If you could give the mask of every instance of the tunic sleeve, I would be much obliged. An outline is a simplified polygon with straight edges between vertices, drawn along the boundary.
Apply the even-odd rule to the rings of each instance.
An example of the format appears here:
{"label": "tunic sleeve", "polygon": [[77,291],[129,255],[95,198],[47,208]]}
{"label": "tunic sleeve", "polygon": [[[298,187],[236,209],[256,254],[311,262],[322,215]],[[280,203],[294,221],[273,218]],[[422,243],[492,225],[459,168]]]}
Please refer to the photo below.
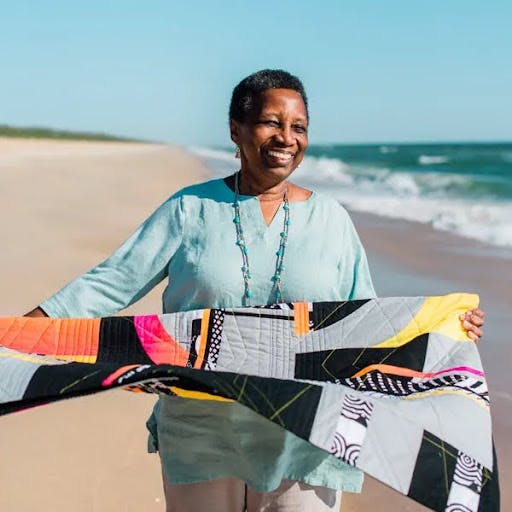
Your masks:
{"label": "tunic sleeve", "polygon": [[55,294],[39,305],[50,317],[94,317],[107,316],[125,308],[140,299],[167,276],[169,261],[181,243],[183,230],[182,197],[177,194],[164,203],[107,259],[86,273],[76,278]]}
{"label": "tunic sleeve", "polygon": [[371,276],[365,251],[354,226],[350,218],[347,213],[346,219],[344,240],[347,248],[343,251],[342,262],[342,267],[344,270],[345,279],[351,280],[350,292],[347,300],[367,299],[376,297],[376,293],[373,284]]}

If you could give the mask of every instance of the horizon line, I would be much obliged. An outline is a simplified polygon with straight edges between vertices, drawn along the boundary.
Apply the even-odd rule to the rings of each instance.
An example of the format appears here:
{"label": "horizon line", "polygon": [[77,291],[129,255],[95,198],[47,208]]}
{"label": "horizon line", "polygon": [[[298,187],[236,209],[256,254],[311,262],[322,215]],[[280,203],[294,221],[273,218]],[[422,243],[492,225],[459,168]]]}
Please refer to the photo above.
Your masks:
{"label": "horizon line", "polygon": [[[140,142],[160,144],[170,144],[182,146],[203,146],[203,144],[183,144],[172,141],[160,139],[134,137],[127,135],[121,135],[111,134],[103,131],[89,130],[77,130],[62,128],[53,128],[46,126],[23,126],[0,123],[0,136],[23,138],[39,137],[60,138],[64,139],[68,137],[88,139],[107,139],[116,140],[120,142]],[[365,146],[424,145],[504,145],[512,144],[512,139],[487,139],[489,140],[467,139],[431,140],[375,141],[359,141],[315,142],[310,144],[310,147],[319,146]],[[209,143],[204,146],[224,149],[228,147],[227,145],[215,143]]]}

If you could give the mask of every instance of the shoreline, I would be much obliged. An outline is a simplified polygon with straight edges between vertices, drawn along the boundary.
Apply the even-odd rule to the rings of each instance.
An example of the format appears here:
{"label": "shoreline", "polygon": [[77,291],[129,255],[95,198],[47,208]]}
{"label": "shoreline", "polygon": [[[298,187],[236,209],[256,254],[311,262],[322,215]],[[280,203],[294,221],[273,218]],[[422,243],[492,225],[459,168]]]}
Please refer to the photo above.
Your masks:
{"label": "shoreline", "polygon": [[[403,265],[409,270],[459,284],[469,286],[468,292],[497,296],[507,306],[512,308],[512,273],[505,273],[512,267],[512,249],[495,246],[481,242],[449,232],[438,230],[425,223],[376,215],[371,213],[349,210],[364,245],[370,254],[369,258],[373,257],[393,266]],[[475,267],[482,264],[478,274],[469,275],[464,266]],[[386,236],[379,236],[384,231]],[[435,263],[431,260],[435,255]]]}

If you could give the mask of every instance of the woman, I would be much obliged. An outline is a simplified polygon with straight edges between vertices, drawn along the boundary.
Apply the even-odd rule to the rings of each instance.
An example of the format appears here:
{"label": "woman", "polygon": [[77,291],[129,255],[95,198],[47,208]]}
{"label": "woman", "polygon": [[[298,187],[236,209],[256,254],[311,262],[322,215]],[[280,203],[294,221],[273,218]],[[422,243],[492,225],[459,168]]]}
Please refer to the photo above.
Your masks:
{"label": "woman", "polygon": [[[224,180],[215,180],[181,190],[164,203],[111,257],[86,274],[76,279],[29,314],[65,317],[106,316],[122,309],[136,301],[167,276],[171,278],[163,296],[163,312],[297,301],[340,301],[375,296],[364,251],[346,211],[336,201],[290,183],[288,178],[301,162],[308,145],[309,116],[305,91],[299,79],[281,70],[263,70],[247,77],[234,89],[230,109],[231,138],[238,147],[241,162],[240,171]],[[359,492],[362,481],[362,473],[264,420],[239,404],[188,400],[176,397],[160,398],[148,425],[150,432],[150,449],[160,453],[168,511],[174,512],[204,510],[215,512],[273,510],[315,511],[338,510],[342,490]],[[462,319],[471,336],[479,338],[483,312],[471,311]]]}

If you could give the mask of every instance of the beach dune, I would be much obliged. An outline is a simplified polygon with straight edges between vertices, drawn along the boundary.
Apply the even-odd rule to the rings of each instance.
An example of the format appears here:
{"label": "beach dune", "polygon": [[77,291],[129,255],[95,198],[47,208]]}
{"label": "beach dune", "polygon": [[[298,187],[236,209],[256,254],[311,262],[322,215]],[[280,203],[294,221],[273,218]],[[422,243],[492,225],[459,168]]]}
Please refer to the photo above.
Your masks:
{"label": "beach dune", "polygon": [[[181,187],[204,179],[210,174],[200,162],[181,148],[152,144],[0,139],[0,229],[2,248],[0,252],[0,312],[2,316],[24,314],[71,279],[104,259],[166,198]],[[114,391],[38,408],[0,418],[0,482],[0,510],[16,511],[163,511],[164,503],[158,456],[146,454],[145,422],[156,397],[119,391]],[[491,387],[496,441],[500,459],[501,481],[507,483],[512,477],[512,424],[510,420],[512,408],[512,379],[507,369],[512,355],[508,320],[512,306],[510,260],[495,254],[493,248],[433,230],[427,226],[355,213],[353,218],[367,250],[378,295],[429,295],[463,291],[479,293],[487,313],[486,335],[481,350]],[[362,496],[345,494],[343,501],[343,511],[418,511],[427,510],[367,477]],[[162,284],[124,314],[153,313],[161,310]],[[502,484],[502,510],[512,509],[512,493]]]}

